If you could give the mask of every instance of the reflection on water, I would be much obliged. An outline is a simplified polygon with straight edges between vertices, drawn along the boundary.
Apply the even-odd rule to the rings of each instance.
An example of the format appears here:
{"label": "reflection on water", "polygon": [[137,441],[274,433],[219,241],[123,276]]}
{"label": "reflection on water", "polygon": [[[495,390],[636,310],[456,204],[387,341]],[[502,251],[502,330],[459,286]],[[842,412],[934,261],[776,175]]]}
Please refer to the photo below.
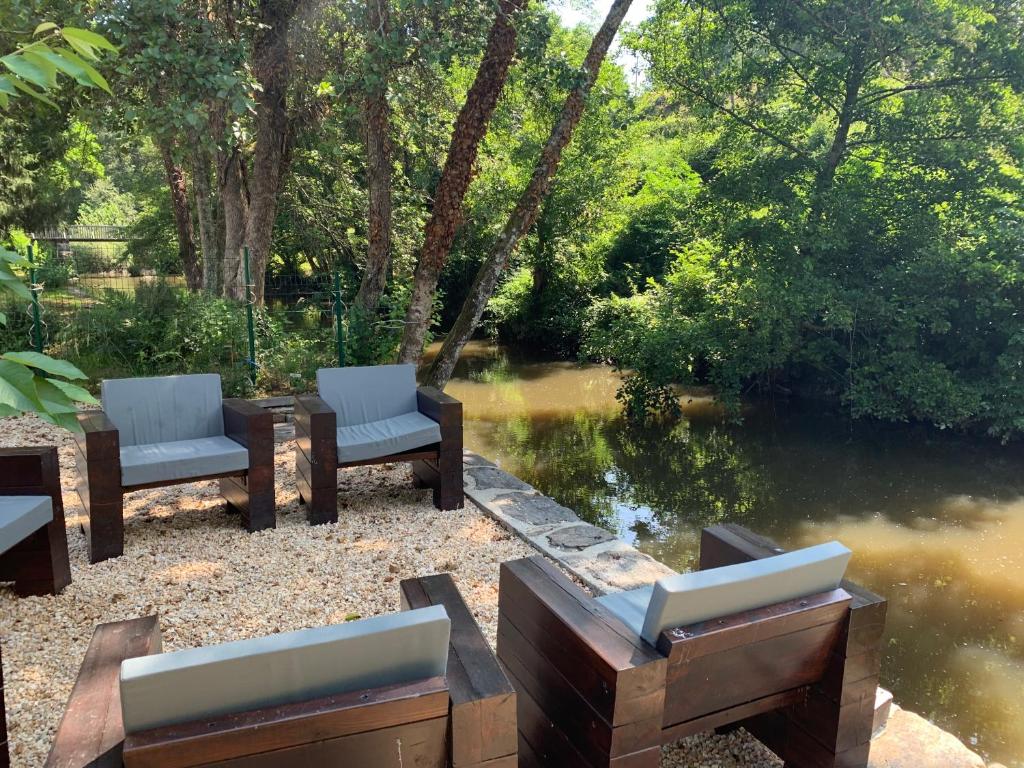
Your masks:
{"label": "reflection on water", "polygon": [[618,378],[606,367],[523,361],[485,344],[472,344],[447,390],[465,403],[467,444],[590,520],[608,528],[678,570],[694,567],[700,528],[717,521],[737,521],[793,547],[836,538],[853,548],[852,577],[889,598],[888,647],[882,678],[900,704],[929,717],[990,758],[1024,768],[1024,450],[917,429],[856,426],[827,415],[763,408],[749,413],[741,425],[726,423],[708,399],[685,400],[686,420],[673,426],[638,429],[622,421],[614,396]]}

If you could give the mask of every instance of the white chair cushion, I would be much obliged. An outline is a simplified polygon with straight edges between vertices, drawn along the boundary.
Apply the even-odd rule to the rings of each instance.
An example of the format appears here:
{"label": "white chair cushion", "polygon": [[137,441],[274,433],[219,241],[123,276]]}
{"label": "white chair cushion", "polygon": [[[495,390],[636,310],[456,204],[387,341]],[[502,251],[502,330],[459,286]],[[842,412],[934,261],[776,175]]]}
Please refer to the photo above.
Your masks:
{"label": "white chair cushion", "polygon": [[603,596],[598,601],[651,644],[655,646],[662,631],[835,589],[840,585],[852,552],[838,542],[828,543],[735,565],[665,577],[649,587]]}
{"label": "white chair cushion", "polygon": [[4,553],[53,520],[52,499],[48,496],[0,496],[0,554]]}
{"label": "white chair cushion", "polygon": [[371,459],[429,445],[440,442],[441,436],[439,424],[417,411],[378,421],[337,428],[338,462],[347,462]]}
{"label": "white chair cushion", "polygon": [[129,734],[152,728],[343,693],[446,675],[450,625],[444,606],[430,607],[351,622],[182,651],[127,659],[121,664],[120,687],[125,732]]}
{"label": "white chair cushion", "polygon": [[216,374],[190,375],[127,379],[107,379],[101,383],[101,395],[103,410],[118,429],[120,446],[156,444],[224,435],[221,386],[220,376]]}
{"label": "white chair cushion", "polygon": [[408,413],[417,411],[415,368],[412,364],[320,369],[317,373],[318,395],[337,413],[337,427],[344,427],[382,421]]}
{"label": "white chair cushion", "polygon": [[122,485],[129,486],[171,481],[244,470],[248,468],[249,455],[246,447],[225,436],[219,436],[155,444],[122,446],[120,450]]}

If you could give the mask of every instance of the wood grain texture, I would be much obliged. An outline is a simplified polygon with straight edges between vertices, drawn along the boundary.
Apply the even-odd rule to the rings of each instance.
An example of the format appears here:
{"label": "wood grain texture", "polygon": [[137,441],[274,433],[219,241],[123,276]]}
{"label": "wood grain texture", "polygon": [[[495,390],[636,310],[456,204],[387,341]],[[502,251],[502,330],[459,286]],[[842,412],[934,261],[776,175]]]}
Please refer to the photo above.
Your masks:
{"label": "wood grain texture", "polygon": [[98,625],[89,646],[45,764],[45,768],[121,768],[124,733],[120,702],[119,676],[121,663],[124,659],[147,655],[160,649],[160,637],[157,616]]}
{"label": "wood grain texture", "polygon": [[298,754],[320,742],[341,742],[352,736],[446,718],[449,706],[446,682],[443,678],[433,678],[412,683],[357,691],[153,729],[128,736],[124,748],[124,768],[186,768],[216,764],[230,764],[248,757],[256,759],[265,753]]}
{"label": "wood grain texture", "polygon": [[451,634],[447,672],[450,700],[449,752],[452,768],[473,768],[514,758],[517,753],[516,706],[516,693],[506,674],[500,666],[450,575],[441,574],[404,580],[400,584],[403,610],[439,605],[444,606],[451,621]]}
{"label": "wood grain texture", "polygon": [[4,691],[3,667],[2,652],[2,641],[0,641],[0,768],[9,768],[10,764],[10,760]]}

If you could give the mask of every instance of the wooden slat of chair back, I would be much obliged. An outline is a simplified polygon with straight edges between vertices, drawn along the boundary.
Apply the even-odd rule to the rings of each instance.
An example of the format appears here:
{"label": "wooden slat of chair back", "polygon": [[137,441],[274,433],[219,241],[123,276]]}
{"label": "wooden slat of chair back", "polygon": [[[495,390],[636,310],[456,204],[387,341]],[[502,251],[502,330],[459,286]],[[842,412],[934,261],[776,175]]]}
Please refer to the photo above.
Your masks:
{"label": "wooden slat of chair back", "polygon": [[658,649],[669,659],[663,728],[672,730],[662,740],[681,737],[708,728],[701,719],[718,713],[719,719],[729,710],[741,707],[746,716],[778,708],[781,696],[789,703],[803,700],[808,686],[820,680],[839,641],[852,598],[842,588],[663,632],[659,640]]}
{"label": "wooden slat of chair back", "polygon": [[149,730],[126,737],[123,756],[125,768],[191,768],[201,766],[323,765],[342,764],[379,766],[386,768],[415,765],[427,768],[443,768],[446,761],[446,740],[449,700],[445,678],[432,678],[422,681],[358,691]]}

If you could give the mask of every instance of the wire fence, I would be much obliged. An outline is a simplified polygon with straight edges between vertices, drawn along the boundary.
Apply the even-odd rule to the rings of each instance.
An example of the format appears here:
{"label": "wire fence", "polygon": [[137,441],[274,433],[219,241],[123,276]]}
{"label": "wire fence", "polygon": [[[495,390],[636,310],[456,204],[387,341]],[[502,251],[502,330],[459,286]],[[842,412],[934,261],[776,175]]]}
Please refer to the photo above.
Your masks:
{"label": "wire fence", "polygon": [[226,265],[225,274],[236,268],[246,275],[241,298],[229,298],[189,288],[183,275],[133,256],[126,242],[112,239],[79,241],[54,237],[30,249],[31,265],[24,276],[33,291],[32,302],[4,299],[8,324],[0,329],[0,349],[31,349],[74,362],[94,379],[213,371],[220,373],[229,394],[306,392],[313,384],[317,367],[345,365],[348,316],[343,298],[347,291],[341,274],[287,274],[271,272],[266,277],[263,304],[257,305],[246,253],[239,255],[239,263]]}

